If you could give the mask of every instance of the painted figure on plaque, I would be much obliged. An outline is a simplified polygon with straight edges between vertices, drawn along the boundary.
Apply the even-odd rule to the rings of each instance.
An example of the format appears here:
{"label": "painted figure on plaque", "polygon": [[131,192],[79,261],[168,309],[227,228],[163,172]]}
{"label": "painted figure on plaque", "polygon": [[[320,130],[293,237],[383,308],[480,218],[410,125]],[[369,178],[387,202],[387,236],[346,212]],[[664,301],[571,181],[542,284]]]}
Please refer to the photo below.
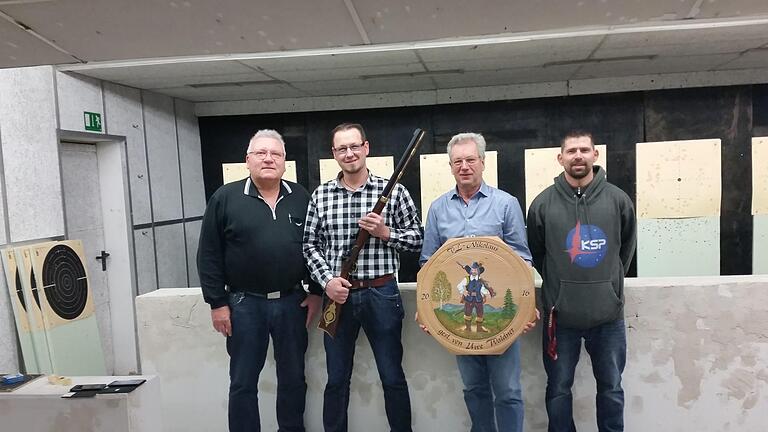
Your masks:
{"label": "painted figure on plaque", "polygon": [[454,272],[449,276],[445,271],[441,270],[434,274],[429,296],[433,306],[434,315],[446,330],[459,337],[474,340],[480,340],[495,336],[508,328],[517,315],[518,307],[514,300],[511,287],[506,287],[503,298],[497,298],[497,291],[492,287],[504,282],[497,279],[493,284],[494,265],[478,260],[473,260],[471,266],[457,262],[463,273],[456,284],[451,284],[450,280],[456,280],[457,276]]}
{"label": "painted figure on plaque", "polygon": [[486,270],[483,266],[477,262],[473,262],[471,266],[458,264],[467,272],[467,276],[461,279],[457,286],[461,301],[464,305],[464,319],[465,331],[472,332],[472,327],[473,309],[476,316],[476,332],[487,333],[489,330],[483,326],[484,316],[484,305],[489,297],[494,297],[495,293],[485,280],[479,277]]}

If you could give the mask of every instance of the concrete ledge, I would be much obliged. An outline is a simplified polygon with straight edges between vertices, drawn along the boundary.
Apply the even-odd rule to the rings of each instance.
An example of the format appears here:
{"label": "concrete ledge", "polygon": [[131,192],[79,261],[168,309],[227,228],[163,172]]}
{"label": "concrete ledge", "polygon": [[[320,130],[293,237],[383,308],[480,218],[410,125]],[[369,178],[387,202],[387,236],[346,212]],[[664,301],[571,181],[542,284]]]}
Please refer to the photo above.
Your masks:
{"label": "concrete ledge", "polygon": [[[736,276],[728,277],[645,278],[627,279],[628,364],[624,375],[627,430],[760,431],[768,421],[768,413],[758,407],[768,405],[768,367],[763,359],[768,358],[768,276]],[[163,409],[167,431],[202,431],[226,429],[228,362],[223,338],[211,329],[209,309],[197,288],[161,289],[137,298],[137,315],[142,373],[160,375],[163,383]],[[412,397],[414,430],[467,431],[469,424],[454,358],[412,322],[415,303],[414,283],[401,285],[406,311],[403,339],[405,347],[404,365]],[[350,430],[387,430],[382,393],[369,344],[363,336],[358,341],[350,404]],[[541,327],[521,338],[527,431],[546,431],[546,415],[543,403],[546,380],[541,361]],[[305,421],[308,431],[322,431],[322,393],[326,378],[321,332],[312,329],[307,357],[308,394]],[[574,411],[579,430],[595,430],[594,405],[595,388],[588,357],[583,354],[574,385]],[[276,430],[274,411],[276,383],[273,358],[270,352],[259,387],[263,430]]]}

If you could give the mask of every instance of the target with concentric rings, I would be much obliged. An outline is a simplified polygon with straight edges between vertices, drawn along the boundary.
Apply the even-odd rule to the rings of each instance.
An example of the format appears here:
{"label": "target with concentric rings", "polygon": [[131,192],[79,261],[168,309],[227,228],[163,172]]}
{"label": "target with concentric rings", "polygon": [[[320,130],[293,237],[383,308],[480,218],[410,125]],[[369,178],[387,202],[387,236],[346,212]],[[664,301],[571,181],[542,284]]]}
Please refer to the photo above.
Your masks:
{"label": "target with concentric rings", "polygon": [[45,296],[49,305],[56,314],[64,319],[71,320],[80,316],[86,307],[88,296],[88,283],[85,269],[77,253],[70,246],[58,244],[50,249],[45,258],[42,270],[42,276]]}

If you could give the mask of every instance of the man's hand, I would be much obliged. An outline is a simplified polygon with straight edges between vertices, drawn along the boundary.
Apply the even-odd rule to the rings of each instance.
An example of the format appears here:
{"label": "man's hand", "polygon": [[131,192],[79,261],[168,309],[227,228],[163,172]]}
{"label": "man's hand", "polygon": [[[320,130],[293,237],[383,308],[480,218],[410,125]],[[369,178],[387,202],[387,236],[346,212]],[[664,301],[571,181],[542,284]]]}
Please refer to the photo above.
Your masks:
{"label": "man's hand", "polygon": [[388,241],[390,237],[390,228],[384,223],[384,219],[381,215],[371,212],[358,221],[359,226],[369,232],[373,236],[381,239],[385,241]]}
{"label": "man's hand", "polygon": [[340,277],[334,277],[326,284],[325,291],[329,298],[337,303],[341,304],[345,303],[348,297],[349,293],[349,289],[351,285],[347,280]]}
{"label": "man's hand", "polygon": [[415,314],[414,320],[417,322],[422,331],[426,333],[427,334],[431,334],[431,333],[427,327],[422,323],[420,322],[419,317],[418,310]]}
{"label": "man's hand", "polygon": [[232,331],[230,317],[230,310],[229,306],[223,306],[211,310],[212,323],[215,330],[225,336],[232,336]]}
{"label": "man's hand", "polygon": [[320,310],[322,303],[322,297],[314,294],[309,294],[303,301],[300,305],[302,307],[307,307],[307,312],[306,327],[308,328],[315,318]]}
{"label": "man's hand", "polygon": [[530,322],[526,323],[523,329],[523,333],[526,333],[531,330],[536,326],[536,321],[537,321],[541,318],[540,313],[540,312],[537,307],[535,310],[535,314],[536,316],[534,320]]}

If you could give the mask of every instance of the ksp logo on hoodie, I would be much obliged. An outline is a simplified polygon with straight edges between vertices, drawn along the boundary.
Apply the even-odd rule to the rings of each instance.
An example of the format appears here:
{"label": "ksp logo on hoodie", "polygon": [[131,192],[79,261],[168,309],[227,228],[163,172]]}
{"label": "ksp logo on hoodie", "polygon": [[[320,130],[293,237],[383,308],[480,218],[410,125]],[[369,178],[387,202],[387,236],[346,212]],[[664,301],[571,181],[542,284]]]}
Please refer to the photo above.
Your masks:
{"label": "ksp logo on hoodie", "polygon": [[604,258],[608,247],[606,234],[598,227],[594,225],[582,225],[578,220],[576,226],[570,230],[566,237],[565,252],[569,254],[571,263],[584,268],[592,268],[598,265]]}

